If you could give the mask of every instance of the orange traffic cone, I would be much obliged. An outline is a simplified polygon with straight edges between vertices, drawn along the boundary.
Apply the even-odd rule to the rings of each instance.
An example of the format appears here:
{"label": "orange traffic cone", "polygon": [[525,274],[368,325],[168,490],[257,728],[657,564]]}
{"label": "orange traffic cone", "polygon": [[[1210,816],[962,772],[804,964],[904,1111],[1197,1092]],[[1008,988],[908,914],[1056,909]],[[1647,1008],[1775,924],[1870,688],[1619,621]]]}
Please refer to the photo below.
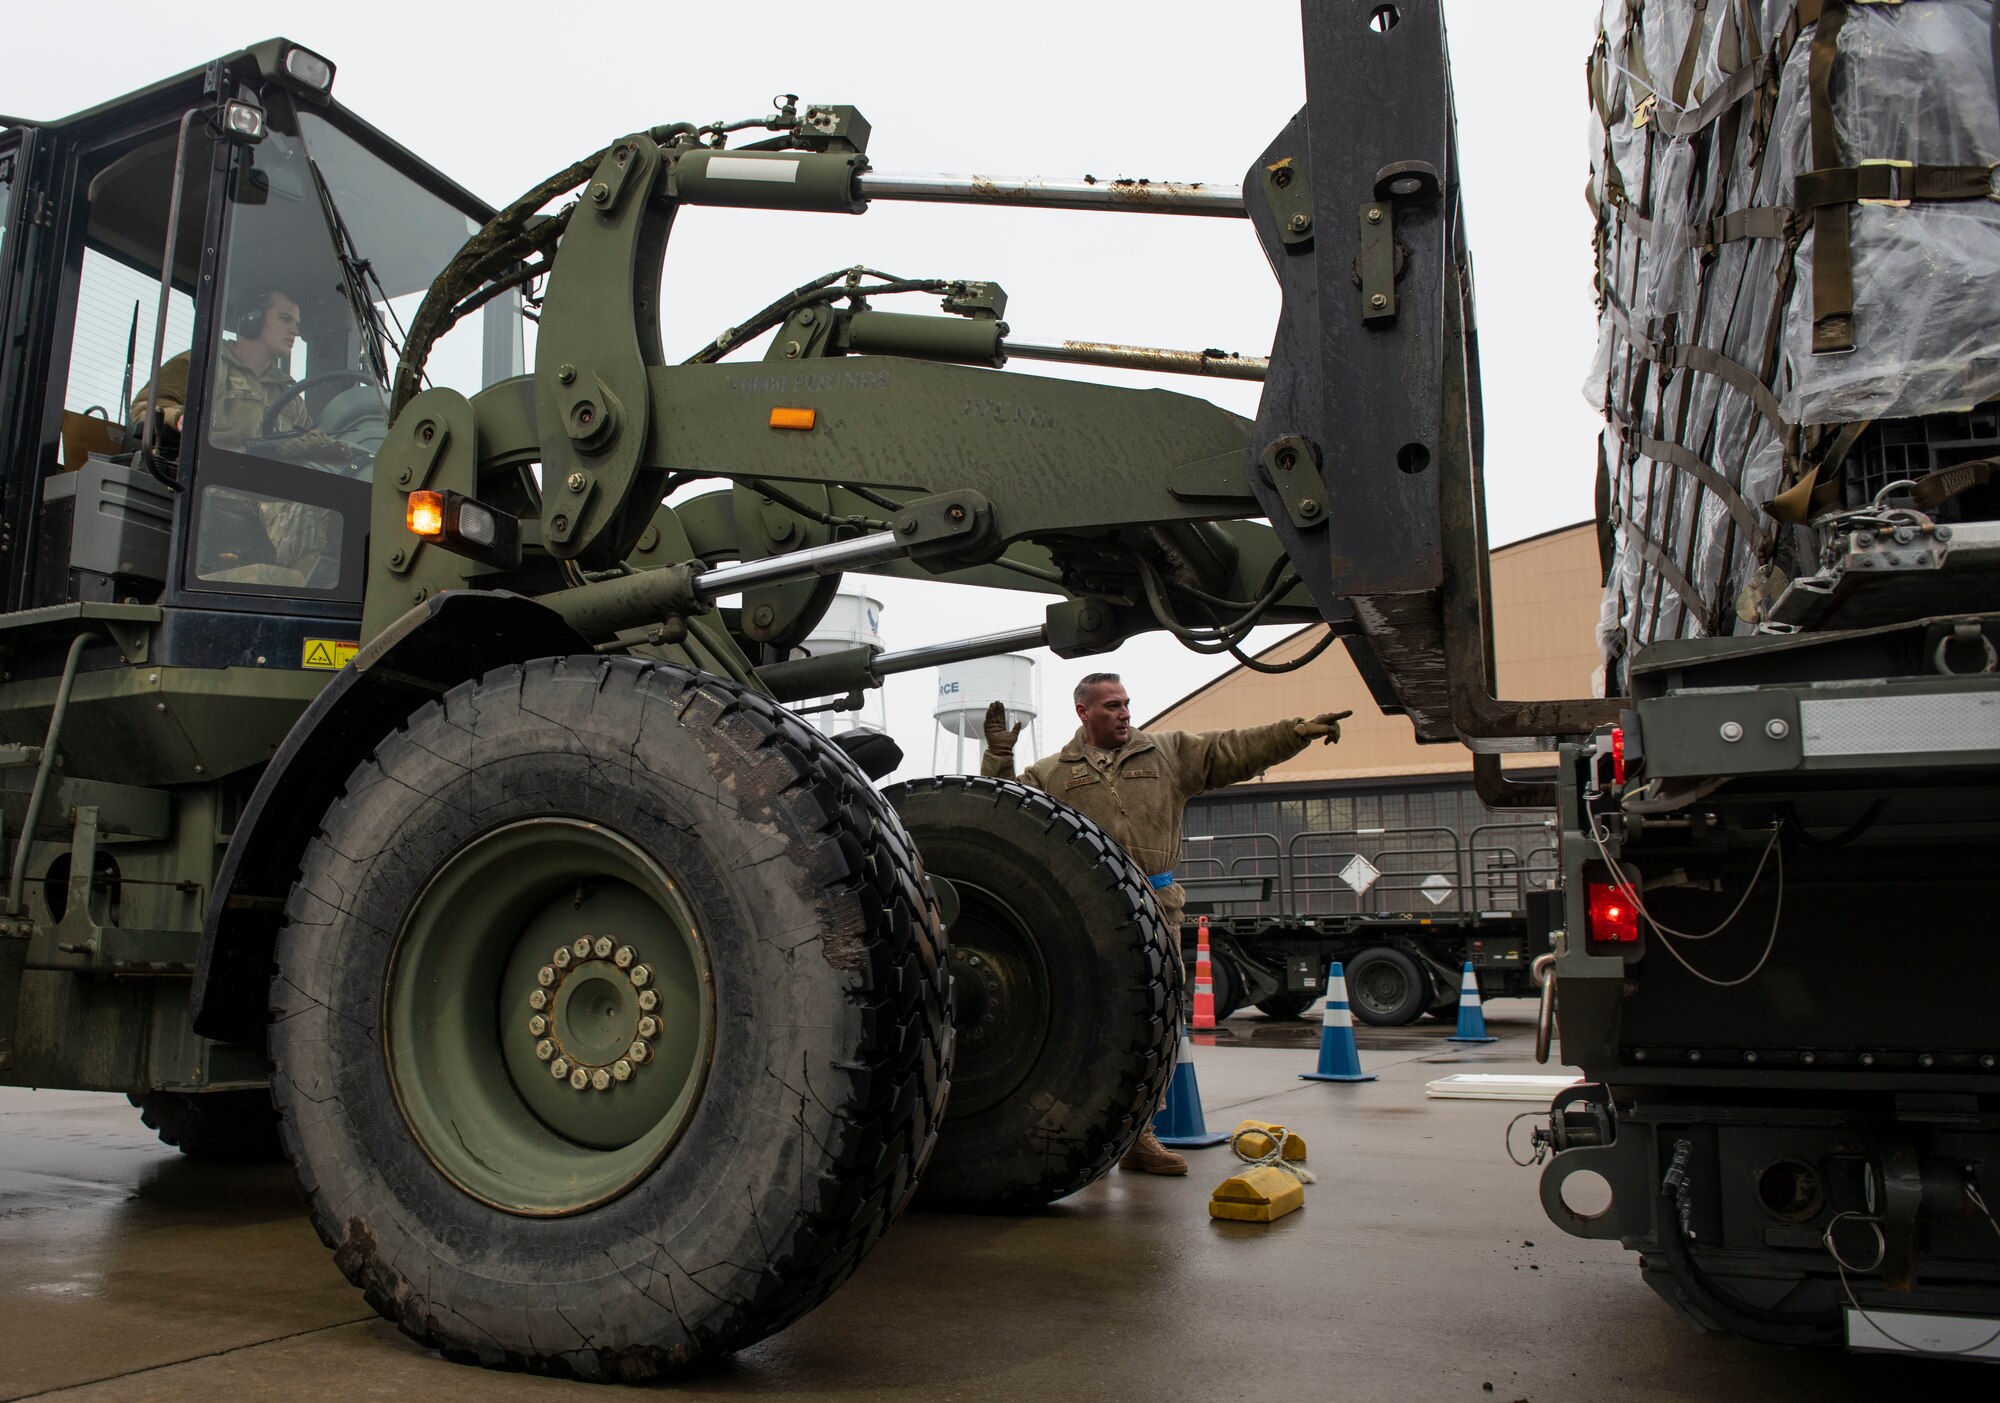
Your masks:
{"label": "orange traffic cone", "polygon": [[1194,1030],[1215,1030],[1216,1024],[1208,927],[1208,918],[1204,916],[1198,919],[1198,940],[1193,999],[1193,1015],[1192,1026]]}

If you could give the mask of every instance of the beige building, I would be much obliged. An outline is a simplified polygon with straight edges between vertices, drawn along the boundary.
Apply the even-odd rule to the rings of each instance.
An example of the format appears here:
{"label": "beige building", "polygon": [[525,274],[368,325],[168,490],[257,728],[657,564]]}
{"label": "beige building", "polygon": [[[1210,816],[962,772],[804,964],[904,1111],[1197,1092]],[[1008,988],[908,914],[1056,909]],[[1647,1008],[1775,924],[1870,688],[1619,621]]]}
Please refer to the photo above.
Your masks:
{"label": "beige building", "polygon": [[[1285,716],[1353,709],[1338,747],[1313,746],[1252,784],[1372,780],[1394,777],[1471,775],[1471,753],[1461,744],[1417,744],[1406,718],[1382,715],[1342,646],[1336,644],[1298,672],[1267,676],[1240,666],[1178,701],[1140,726],[1143,730],[1205,730],[1238,728]],[[1501,695],[1519,699],[1590,696],[1598,659],[1594,638],[1602,581],[1594,526],[1583,522],[1495,549],[1491,558],[1496,658]],[[1261,662],[1285,662],[1306,652],[1323,636],[1323,626],[1311,626],[1258,655]],[[1508,768],[1547,768],[1549,756],[1527,754],[1507,756]]]}

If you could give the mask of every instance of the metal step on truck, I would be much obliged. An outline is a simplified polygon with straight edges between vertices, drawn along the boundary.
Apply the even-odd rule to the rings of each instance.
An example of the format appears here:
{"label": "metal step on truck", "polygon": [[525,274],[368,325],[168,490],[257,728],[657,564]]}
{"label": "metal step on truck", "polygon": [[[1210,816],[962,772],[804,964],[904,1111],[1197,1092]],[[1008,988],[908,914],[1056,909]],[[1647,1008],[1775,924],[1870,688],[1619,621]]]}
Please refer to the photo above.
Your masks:
{"label": "metal step on truck", "polygon": [[[1317,830],[1288,826],[1281,832],[1215,832],[1187,837],[1177,875],[1188,896],[1184,943],[1195,939],[1195,917],[1208,917],[1216,1014],[1220,1020],[1251,1004],[1272,1018],[1298,1018],[1325,995],[1329,963],[1341,961],[1354,1016],[1376,1026],[1405,1026],[1425,1016],[1455,1018],[1465,963],[1475,968],[1482,998],[1535,996],[1534,960],[1550,950],[1549,930],[1559,893],[1559,869],[1554,822],[1523,815],[1470,826],[1369,827]],[[1228,823],[1226,805],[1198,802],[1189,807],[1189,826]],[[1278,801],[1279,819],[1297,821],[1302,801]]]}

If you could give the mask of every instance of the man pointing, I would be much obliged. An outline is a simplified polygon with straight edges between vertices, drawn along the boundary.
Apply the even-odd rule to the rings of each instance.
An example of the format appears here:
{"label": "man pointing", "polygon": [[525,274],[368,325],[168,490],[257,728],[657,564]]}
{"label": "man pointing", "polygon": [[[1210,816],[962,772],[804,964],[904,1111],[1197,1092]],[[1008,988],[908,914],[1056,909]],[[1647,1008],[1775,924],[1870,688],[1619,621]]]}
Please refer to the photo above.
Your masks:
{"label": "man pointing", "polygon": [[[1206,791],[1247,780],[1272,765],[1297,755],[1315,738],[1331,745],[1340,739],[1340,721],[1353,713],[1344,711],[1237,730],[1205,732],[1144,732],[1131,728],[1129,697],[1116,673],[1092,673],[1078,683],[1073,696],[1081,727],[1059,754],[1030,765],[1019,781],[1063,800],[1097,823],[1147,872],[1178,952],[1180,919],[1187,897],[1172,875],[1182,847],[1182,813],[1188,800]],[[1004,704],[995,701],[987,710],[982,775],[1015,778],[1013,750],[1021,725],[1008,726]],[[1149,1123],[1120,1166],[1160,1174],[1185,1174],[1187,1160],[1160,1145]]]}

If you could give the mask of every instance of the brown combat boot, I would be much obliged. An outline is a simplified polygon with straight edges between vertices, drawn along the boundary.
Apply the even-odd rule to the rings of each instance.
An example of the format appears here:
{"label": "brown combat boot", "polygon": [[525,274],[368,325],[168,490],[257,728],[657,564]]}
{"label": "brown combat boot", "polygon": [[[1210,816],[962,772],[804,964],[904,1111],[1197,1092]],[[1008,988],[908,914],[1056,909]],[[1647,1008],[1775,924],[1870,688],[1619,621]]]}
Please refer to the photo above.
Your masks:
{"label": "brown combat boot", "polygon": [[1185,1157],[1163,1146],[1149,1123],[1119,1162],[1121,1168],[1161,1175],[1184,1175],[1188,1173],[1188,1162]]}

